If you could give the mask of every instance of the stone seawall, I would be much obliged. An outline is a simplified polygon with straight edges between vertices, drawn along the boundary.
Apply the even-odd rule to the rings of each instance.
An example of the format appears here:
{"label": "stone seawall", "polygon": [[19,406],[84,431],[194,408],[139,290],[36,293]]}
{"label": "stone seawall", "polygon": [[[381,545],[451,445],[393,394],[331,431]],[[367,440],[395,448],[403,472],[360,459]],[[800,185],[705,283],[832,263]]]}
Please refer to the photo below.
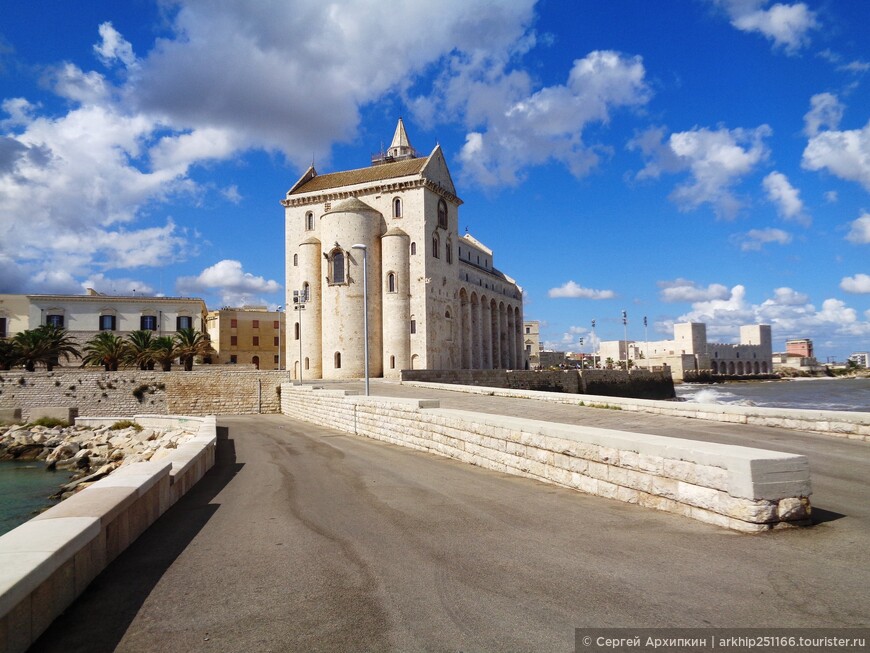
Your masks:
{"label": "stone seawall", "polygon": [[[196,435],[181,445],[168,457],[156,462],[140,462],[125,466],[0,537],[0,653],[23,653],[111,562],[170,507],[176,503],[215,463],[217,429],[214,417],[186,418],[177,421],[187,429],[197,423]],[[97,425],[102,421],[82,418]]]}
{"label": "stone seawall", "polygon": [[552,371],[498,370],[402,370],[401,381],[437,383],[537,391],[653,399],[671,399],[675,397],[674,385],[670,372],[653,371],[638,369],[628,373],[620,370],[574,370]]}
{"label": "stone seawall", "polygon": [[811,489],[807,457],[751,448],[454,410],[440,409],[438,401],[359,396],[347,391],[292,386],[282,385],[282,412],[291,417],[407,447],[436,453],[500,472],[519,475],[604,497],[670,512],[742,532],[758,532],[808,520]]}
{"label": "stone seawall", "polygon": [[287,379],[287,371],[260,371],[252,369],[236,369],[229,366],[201,366],[189,372],[180,370],[172,372],[128,370],[109,372],[72,368],[59,368],[52,372],[39,371],[30,373],[20,370],[0,371],[0,409],[20,409],[22,420],[29,420],[33,409],[49,407],[77,408],[80,415],[89,414],[123,417],[138,413],[200,415],[278,413],[280,404],[279,389],[281,382]]}

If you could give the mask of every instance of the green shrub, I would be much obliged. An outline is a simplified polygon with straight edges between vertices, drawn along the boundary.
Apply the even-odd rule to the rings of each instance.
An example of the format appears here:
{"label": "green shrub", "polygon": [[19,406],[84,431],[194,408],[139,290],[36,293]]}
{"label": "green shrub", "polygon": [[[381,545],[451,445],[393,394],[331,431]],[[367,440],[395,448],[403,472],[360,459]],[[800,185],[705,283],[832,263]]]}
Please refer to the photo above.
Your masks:
{"label": "green shrub", "polygon": [[143,427],[137,423],[131,420],[120,420],[110,425],[110,430],[119,430],[127,428],[132,428],[138,432],[142,430]]}
{"label": "green shrub", "polygon": [[68,421],[56,418],[48,417],[42,417],[29,424],[29,426],[41,426],[49,428],[59,427],[65,427],[69,426]]}

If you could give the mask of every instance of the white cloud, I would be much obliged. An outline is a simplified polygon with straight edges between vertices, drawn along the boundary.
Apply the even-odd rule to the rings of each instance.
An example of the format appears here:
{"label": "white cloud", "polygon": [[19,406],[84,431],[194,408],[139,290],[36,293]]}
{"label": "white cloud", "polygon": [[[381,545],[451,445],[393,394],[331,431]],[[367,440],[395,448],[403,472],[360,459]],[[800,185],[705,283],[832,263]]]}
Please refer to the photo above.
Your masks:
{"label": "white cloud", "polygon": [[710,204],[718,217],[729,219],[735,217],[743,203],[733,194],[733,187],[769,155],[764,140],[773,133],[769,126],[762,125],[754,129],[701,128],[673,133],[662,143],[666,131],[662,128],[653,128],[633,139],[627,146],[631,149],[640,150],[646,159],[646,165],[637,175],[637,179],[656,178],[664,173],[690,172],[690,180],[677,186],[670,197],[682,211],[694,210],[704,204]]}
{"label": "white cloud", "polygon": [[241,261],[225,259],[205,269],[197,277],[179,277],[176,284],[177,291],[182,294],[190,295],[219,293],[223,305],[237,306],[254,303],[263,304],[268,303],[261,299],[260,295],[276,293],[282,289],[279,282],[244,272]]}
{"label": "white cloud", "polygon": [[680,278],[671,281],[660,281],[656,284],[661,288],[660,295],[661,300],[668,303],[681,302],[690,302],[707,301],[715,299],[723,299],[729,296],[729,290],[726,286],[719,284],[709,284],[706,288],[697,285],[694,281]]}
{"label": "white cloud", "polygon": [[763,180],[762,184],[767,194],[768,199],[776,205],[779,213],[785,220],[797,222],[806,225],[810,224],[810,219],[804,212],[804,204],[800,198],[798,189],[794,188],[784,174],[775,171],[768,174]]}
{"label": "white cloud", "polygon": [[791,4],[777,3],[767,9],[768,0],[714,0],[714,2],[723,8],[729,16],[732,25],[739,30],[747,32],[758,32],[773,42],[775,48],[781,48],[790,55],[810,43],[809,31],[820,27],[815,12],[811,11],[804,2]]}
{"label": "white cloud", "polygon": [[861,273],[859,273],[852,277],[844,277],[841,281],[840,288],[846,292],[860,294],[870,293],[870,275]]}
{"label": "white cloud", "polygon": [[807,136],[812,137],[819,133],[823,127],[829,129],[836,129],[838,128],[844,112],[844,107],[836,96],[830,93],[821,93],[811,96],[811,108],[804,117],[804,121],[805,125],[804,132]]}
{"label": "white cloud", "polygon": [[736,338],[741,324],[772,324],[774,340],[792,337],[805,337],[836,340],[846,347],[853,346],[856,337],[870,337],[870,319],[860,320],[856,311],[840,300],[831,298],[823,300],[820,310],[810,303],[807,296],[790,288],[777,288],[772,296],[757,304],[747,301],[745,285],[737,285],[732,288],[729,298],[693,303],[692,310],[676,318],[676,322],[705,322],[710,338],[721,338],[726,341]]}
{"label": "white cloud", "polygon": [[94,51],[103,63],[108,66],[116,61],[120,61],[125,67],[133,67],[137,62],[136,57],[133,51],[132,46],[113,26],[111,22],[103,22],[98,29],[102,41],[93,46]]}
{"label": "white cloud", "polygon": [[846,237],[847,241],[857,244],[870,244],[870,213],[865,213],[850,224],[850,230]]}
{"label": "white cloud", "polygon": [[[593,51],[582,59],[575,60],[566,84],[546,87],[530,94],[528,76],[498,71],[492,79],[482,81],[461,71],[447,84],[449,96],[433,100],[448,105],[471,125],[479,127],[468,133],[460,155],[464,173],[483,185],[512,185],[518,183],[525,168],[552,160],[563,163],[575,177],[581,177],[595,167],[606,150],[603,146],[586,144],[583,139],[584,128],[593,123],[608,124],[612,111],[622,107],[634,107],[646,104],[651,94],[645,80],[645,71],[641,58],[628,56],[612,51]],[[463,100],[454,99],[459,94]]]}
{"label": "white cloud", "polygon": [[[194,201],[202,192],[192,177],[196,165],[230,159],[254,147],[280,153],[299,166],[327,158],[333,142],[354,138],[359,121],[359,108],[391,93],[401,95],[417,78],[452,58],[504,61],[535,42],[529,28],[534,18],[534,0],[492,4],[487,0],[444,0],[437,9],[418,3],[374,3],[364,0],[314,4],[300,0],[268,5],[232,0],[215,5],[197,0],[180,0],[171,7],[165,34],[138,57],[128,40],[108,21],[95,27],[94,54],[109,71],[84,70],[66,61],[45,69],[45,86],[67,102],[67,112],[57,113],[23,98],[3,98],[0,133],[0,261],[11,260],[28,275],[6,274],[3,284],[19,292],[39,287],[43,291],[68,292],[96,270],[164,264],[191,250],[184,230],[156,217],[155,206],[177,200]],[[238,188],[230,183],[223,193],[231,202],[239,198]],[[505,76],[522,86],[525,72]]]}
{"label": "white cloud", "polygon": [[137,295],[150,296],[155,294],[155,290],[150,286],[140,280],[122,277],[118,278],[108,278],[101,274],[93,274],[85,279],[81,285],[81,289],[93,289],[101,293],[107,294],[130,295]]}
{"label": "white cloud", "polygon": [[825,200],[829,203],[836,203],[839,198],[838,191],[828,191],[824,193]]}
{"label": "white cloud", "polygon": [[789,233],[779,229],[773,228],[768,228],[764,229],[753,229],[743,234],[736,234],[732,240],[739,245],[742,251],[760,251],[764,244],[773,243],[784,245],[791,242],[792,237]]}
{"label": "white cloud", "polygon": [[870,191],[870,120],[863,129],[838,131],[834,130],[821,131],[811,137],[803,153],[802,168],[816,171],[825,169],[841,179],[860,183],[866,190]]}
{"label": "white cloud", "polygon": [[609,299],[616,296],[612,290],[597,290],[582,287],[572,280],[570,280],[558,288],[553,288],[548,291],[548,296],[552,298],[579,298],[596,300]]}

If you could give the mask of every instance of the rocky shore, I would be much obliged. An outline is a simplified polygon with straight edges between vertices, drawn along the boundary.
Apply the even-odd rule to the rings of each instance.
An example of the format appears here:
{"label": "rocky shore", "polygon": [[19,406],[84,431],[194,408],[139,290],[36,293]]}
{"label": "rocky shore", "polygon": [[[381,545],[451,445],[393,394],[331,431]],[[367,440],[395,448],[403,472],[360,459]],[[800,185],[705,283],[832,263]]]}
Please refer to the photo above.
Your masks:
{"label": "rocky shore", "polygon": [[112,425],[99,427],[22,425],[0,426],[0,460],[43,461],[48,469],[68,469],[73,475],[71,481],[61,487],[56,497],[64,498],[102,478],[121,466],[133,463],[164,458],[185,441],[194,436],[193,432],[180,429],[164,430],[144,428],[133,422],[123,420]]}

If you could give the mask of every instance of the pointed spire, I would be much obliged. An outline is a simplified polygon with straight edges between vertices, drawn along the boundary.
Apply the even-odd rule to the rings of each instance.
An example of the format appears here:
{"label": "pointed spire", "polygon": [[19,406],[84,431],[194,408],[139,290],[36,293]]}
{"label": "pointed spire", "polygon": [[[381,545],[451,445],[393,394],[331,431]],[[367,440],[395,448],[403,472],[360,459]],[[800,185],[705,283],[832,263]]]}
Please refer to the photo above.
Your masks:
{"label": "pointed spire", "polygon": [[411,146],[404,127],[403,119],[400,117],[394,134],[390,148],[391,150],[395,148],[411,148]]}

